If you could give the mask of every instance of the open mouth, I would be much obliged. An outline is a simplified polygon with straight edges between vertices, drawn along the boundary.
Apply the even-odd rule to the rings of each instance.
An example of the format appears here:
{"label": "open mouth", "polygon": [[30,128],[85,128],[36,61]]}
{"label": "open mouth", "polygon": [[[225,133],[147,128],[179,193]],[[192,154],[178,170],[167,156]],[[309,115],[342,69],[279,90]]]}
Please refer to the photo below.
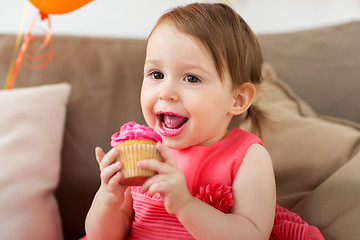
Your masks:
{"label": "open mouth", "polygon": [[180,134],[188,120],[188,118],[172,113],[164,113],[160,112],[162,113],[157,113],[158,123],[158,129],[160,134],[164,136],[175,136],[179,134]]}

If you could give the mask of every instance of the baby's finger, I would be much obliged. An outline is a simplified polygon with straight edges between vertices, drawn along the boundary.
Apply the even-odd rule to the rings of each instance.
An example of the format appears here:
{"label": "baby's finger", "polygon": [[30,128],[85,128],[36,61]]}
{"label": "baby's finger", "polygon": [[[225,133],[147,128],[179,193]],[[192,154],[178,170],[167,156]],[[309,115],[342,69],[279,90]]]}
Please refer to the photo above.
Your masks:
{"label": "baby's finger", "polygon": [[158,193],[163,194],[167,192],[166,189],[166,184],[163,182],[155,182],[155,183],[149,186],[147,191],[150,196],[155,195],[153,194]]}
{"label": "baby's finger", "polygon": [[[147,179],[143,184],[140,189],[140,192],[146,192],[150,187],[156,183],[163,182],[161,181],[167,180],[162,177],[165,175],[161,175],[157,174],[158,175],[155,175]],[[152,194],[155,192],[151,193]]]}
{"label": "baby's finger", "polygon": [[118,172],[110,178],[108,182],[108,187],[109,191],[113,192],[120,187],[120,181],[122,177],[122,176],[121,172]]}
{"label": "baby's finger", "polygon": [[108,153],[104,155],[100,163],[100,169],[101,171],[106,167],[115,162],[117,157],[118,157],[119,152],[118,149],[114,148],[108,152]]}
{"label": "baby's finger", "polygon": [[121,169],[121,164],[120,162],[116,162],[116,163],[110,165],[102,170],[100,174],[100,177],[103,183],[108,184],[111,178],[118,173]]}
{"label": "baby's finger", "polygon": [[166,174],[174,172],[173,171],[173,167],[167,163],[159,161],[159,160],[152,159],[148,159],[146,160],[142,160],[137,162],[137,166],[140,168],[152,170],[162,174]]}
{"label": "baby's finger", "polygon": [[177,166],[176,162],[171,153],[162,143],[158,142],[157,144],[157,148],[161,154],[161,155],[166,163],[167,163],[174,167],[178,167]]}
{"label": "baby's finger", "polygon": [[105,153],[104,153],[102,148],[98,147],[95,148],[95,153],[96,159],[99,165],[100,165],[101,162],[103,157],[104,157]]}

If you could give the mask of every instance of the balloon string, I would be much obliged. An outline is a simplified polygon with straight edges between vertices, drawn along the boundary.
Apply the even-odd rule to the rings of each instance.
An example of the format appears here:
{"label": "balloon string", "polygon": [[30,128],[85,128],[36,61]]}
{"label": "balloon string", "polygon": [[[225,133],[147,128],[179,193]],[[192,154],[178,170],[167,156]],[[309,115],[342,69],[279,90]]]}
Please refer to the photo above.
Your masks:
{"label": "balloon string", "polygon": [[[52,59],[53,53],[52,43],[51,26],[51,22],[48,16],[46,14],[45,18],[44,15],[40,13],[41,15],[42,20],[47,19],[48,23],[48,29],[45,36],[32,36],[29,41],[29,44],[27,50],[25,54],[25,61],[27,68],[34,70],[42,69],[43,68],[47,65],[49,64]],[[48,47],[47,51],[42,55],[37,57],[30,54],[34,52],[40,51],[46,48],[47,47]],[[42,44],[38,47],[35,47],[31,46],[32,41],[33,42],[37,41],[39,40],[43,40]],[[35,62],[42,62],[41,64],[37,65],[32,64],[30,63],[34,63]]]}
{"label": "balloon string", "polygon": [[[17,74],[22,61],[25,55],[26,66],[31,69],[40,69],[46,66],[51,61],[53,52],[52,49],[51,25],[50,20],[48,16],[38,12],[35,16],[33,20],[30,28],[27,34],[24,38],[24,40],[16,60],[15,63],[11,63],[7,77],[7,80],[5,85],[5,89],[12,89],[13,85],[14,85]],[[48,29],[45,37],[39,36],[32,37],[32,32],[36,22],[36,21],[40,15],[42,20],[47,19],[48,23]],[[41,50],[45,48],[48,45],[48,51],[40,57],[35,57],[31,55],[26,51],[29,50],[31,51],[36,50]],[[44,39],[43,43],[37,48],[31,46],[30,43],[36,41],[40,40]],[[26,60],[33,61],[42,61],[47,58],[42,64],[36,66],[31,64]],[[14,51],[15,55],[17,51]]]}
{"label": "balloon string", "polygon": [[4,88],[6,89],[10,84],[11,75],[13,71],[15,63],[16,57],[16,55],[19,49],[22,37],[22,35],[24,27],[28,12],[30,4],[27,0],[25,3],[22,18],[19,29],[16,39],[15,46],[14,44],[13,52],[9,67],[8,71]]}

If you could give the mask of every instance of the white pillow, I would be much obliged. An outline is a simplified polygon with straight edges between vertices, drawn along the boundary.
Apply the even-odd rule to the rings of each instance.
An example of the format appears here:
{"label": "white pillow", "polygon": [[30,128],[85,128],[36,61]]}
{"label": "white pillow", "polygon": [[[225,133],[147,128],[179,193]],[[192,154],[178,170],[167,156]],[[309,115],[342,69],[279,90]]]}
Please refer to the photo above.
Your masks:
{"label": "white pillow", "polygon": [[58,206],[54,195],[54,191],[58,185],[60,172],[60,154],[62,143],[66,110],[66,106],[70,91],[70,85],[65,83],[36,87],[8,90],[0,90],[0,163],[1,167],[0,174],[0,239],[34,240],[45,239],[63,239],[61,224]]}

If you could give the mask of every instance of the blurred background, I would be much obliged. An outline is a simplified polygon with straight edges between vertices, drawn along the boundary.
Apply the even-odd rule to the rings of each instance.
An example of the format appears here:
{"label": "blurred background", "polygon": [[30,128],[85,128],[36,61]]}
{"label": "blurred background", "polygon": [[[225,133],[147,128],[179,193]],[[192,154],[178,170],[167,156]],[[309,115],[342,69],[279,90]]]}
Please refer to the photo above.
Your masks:
{"label": "blurred background", "polygon": [[[56,15],[52,14],[51,17],[53,34],[68,35],[93,36],[139,38],[146,38],[155,22],[166,10],[175,6],[191,3],[195,1],[185,0],[133,0],[129,1],[117,0],[95,0],[78,9],[66,14]],[[353,21],[360,20],[360,0],[247,0],[229,0],[223,2],[228,2],[248,23],[255,33],[279,33],[316,28],[318,27]],[[26,0],[0,0],[0,34],[16,34],[19,30]],[[35,7],[30,4],[24,27],[24,33],[30,28],[31,21],[37,11]],[[197,1],[198,2],[216,2],[214,1]]]}

